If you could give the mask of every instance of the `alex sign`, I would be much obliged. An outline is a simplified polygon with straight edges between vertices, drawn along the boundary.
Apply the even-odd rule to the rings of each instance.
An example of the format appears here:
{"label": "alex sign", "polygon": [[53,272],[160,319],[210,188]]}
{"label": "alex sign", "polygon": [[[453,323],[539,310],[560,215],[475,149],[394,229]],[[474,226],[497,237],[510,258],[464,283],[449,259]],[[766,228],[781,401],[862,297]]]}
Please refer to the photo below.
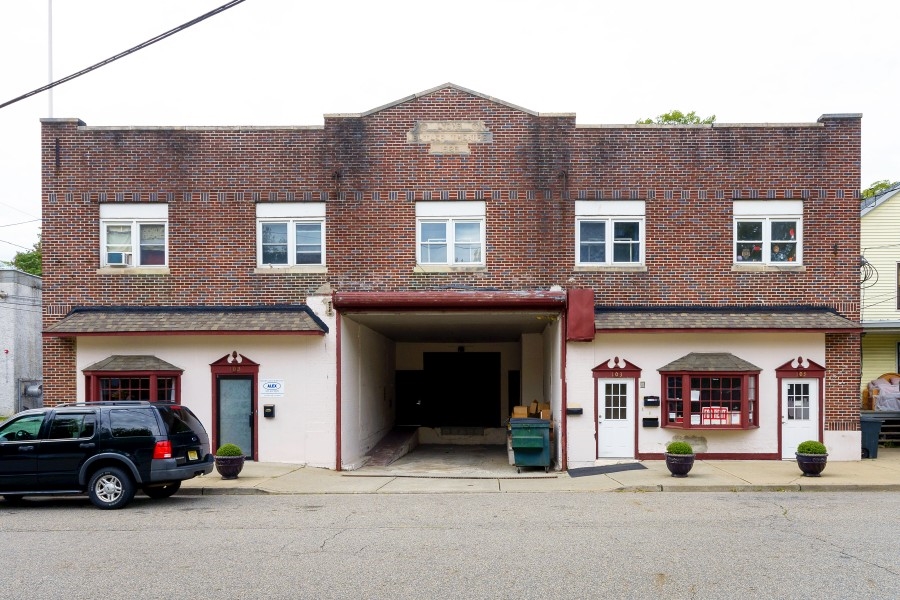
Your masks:
{"label": "alex sign", "polygon": [[280,379],[267,379],[265,380],[261,380],[260,385],[260,397],[284,397],[284,380]]}

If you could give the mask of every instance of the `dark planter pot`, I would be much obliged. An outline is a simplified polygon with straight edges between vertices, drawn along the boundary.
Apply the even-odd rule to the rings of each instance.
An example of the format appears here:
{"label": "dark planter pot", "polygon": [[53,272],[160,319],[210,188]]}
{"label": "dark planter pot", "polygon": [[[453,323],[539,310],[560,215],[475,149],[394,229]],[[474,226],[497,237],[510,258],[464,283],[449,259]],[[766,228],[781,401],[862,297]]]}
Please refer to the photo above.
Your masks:
{"label": "dark planter pot", "polygon": [[797,463],[804,476],[809,477],[819,477],[826,465],[828,454],[804,454],[796,453],[796,457]]}
{"label": "dark planter pot", "polygon": [[236,479],[244,466],[245,456],[215,456],[215,466],[217,471],[223,479]]}
{"label": "dark planter pot", "polygon": [[665,455],[666,465],[673,477],[686,477],[694,464],[695,456],[694,454],[687,455],[666,453]]}

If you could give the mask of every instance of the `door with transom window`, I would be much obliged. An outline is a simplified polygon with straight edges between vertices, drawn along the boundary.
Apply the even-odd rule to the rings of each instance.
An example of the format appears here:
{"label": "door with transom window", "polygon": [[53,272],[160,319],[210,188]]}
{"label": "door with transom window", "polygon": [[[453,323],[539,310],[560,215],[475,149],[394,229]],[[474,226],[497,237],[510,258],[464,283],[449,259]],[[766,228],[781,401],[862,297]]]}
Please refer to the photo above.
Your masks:
{"label": "door with transom window", "polygon": [[596,379],[597,415],[597,458],[634,458],[634,447],[635,428],[634,413],[634,380],[629,378],[615,379]]}

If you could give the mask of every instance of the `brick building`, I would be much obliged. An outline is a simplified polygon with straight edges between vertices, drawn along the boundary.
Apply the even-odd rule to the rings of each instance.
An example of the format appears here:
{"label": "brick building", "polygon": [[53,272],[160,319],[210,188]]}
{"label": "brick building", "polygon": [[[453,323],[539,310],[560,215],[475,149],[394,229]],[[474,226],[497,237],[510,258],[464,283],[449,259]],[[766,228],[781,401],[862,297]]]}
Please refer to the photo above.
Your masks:
{"label": "brick building", "polygon": [[361,114],[332,114],[318,127],[90,127],[76,119],[42,120],[44,247],[44,402],[108,398],[171,398],[190,406],[212,430],[213,442],[236,441],[258,460],[299,462],[341,469],[357,468],[380,439],[397,426],[417,425],[421,443],[504,443],[506,420],[515,404],[547,403],[553,424],[555,466],[583,466],[605,457],[659,458],[670,439],[689,439],[702,457],[791,458],[798,440],[824,440],[833,460],[859,459],[859,246],[860,114],[824,115],[812,124],[579,125],[574,114],[540,114],[449,83]]}

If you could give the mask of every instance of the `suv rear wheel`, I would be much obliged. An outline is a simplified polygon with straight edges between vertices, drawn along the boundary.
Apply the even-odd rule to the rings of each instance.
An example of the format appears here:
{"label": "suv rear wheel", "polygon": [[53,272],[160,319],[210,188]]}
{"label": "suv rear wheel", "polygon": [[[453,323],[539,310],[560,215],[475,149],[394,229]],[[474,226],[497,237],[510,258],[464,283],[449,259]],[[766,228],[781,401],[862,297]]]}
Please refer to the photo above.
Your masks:
{"label": "suv rear wheel", "polygon": [[127,505],[134,497],[136,490],[135,485],[129,476],[121,469],[117,467],[105,467],[100,469],[91,477],[88,489],[88,494],[91,501],[96,507],[103,509],[119,509]]}
{"label": "suv rear wheel", "polygon": [[153,499],[162,499],[167,498],[175,494],[181,488],[181,481],[177,481],[159,486],[148,486],[143,488],[143,492],[149,497]]}

